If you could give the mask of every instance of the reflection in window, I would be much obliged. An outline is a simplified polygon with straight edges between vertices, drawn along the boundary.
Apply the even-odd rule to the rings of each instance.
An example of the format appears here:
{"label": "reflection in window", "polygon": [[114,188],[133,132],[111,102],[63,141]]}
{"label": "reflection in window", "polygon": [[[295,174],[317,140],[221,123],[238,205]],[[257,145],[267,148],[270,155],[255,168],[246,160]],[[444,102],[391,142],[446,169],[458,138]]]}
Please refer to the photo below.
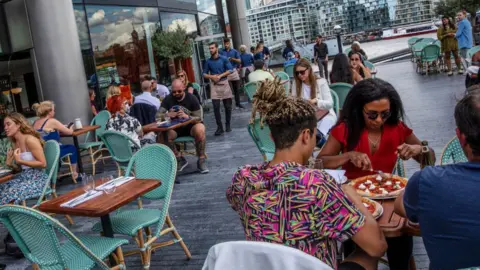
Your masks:
{"label": "reflection in window", "polygon": [[202,13],[198,13],[200,25],[200,35],[203,36],[207,36],[214,35],[222,33],[222,30],[220,24],[220,19],[218,16],[209,14]]}
{"label": "reflection in window", "polygon": [[106,89],[110,84],[123,82],[130,83],[132,91],[140,91],[140,82],[143,77],[147,75],[156,76],[155,58],[152,47],[151,41],[151,37],[157,28],[159,19],[157,8],[102,6],[87,5],[87,12],[88,22],[96,63],[96,77],[91,80],[97,80],[103,97],[105,95]]}
{"label": "reflection in window", "polygon": [[184,29],[185,29],[188,35],[192,34],[196,32],[197,32],[197,27],[195,17],[195,15],[191,14],[171,13],[165,12],[161,12],[160,15],[161,20],[162,30],[167,31],[174,31],[177,27],[178,25]]}

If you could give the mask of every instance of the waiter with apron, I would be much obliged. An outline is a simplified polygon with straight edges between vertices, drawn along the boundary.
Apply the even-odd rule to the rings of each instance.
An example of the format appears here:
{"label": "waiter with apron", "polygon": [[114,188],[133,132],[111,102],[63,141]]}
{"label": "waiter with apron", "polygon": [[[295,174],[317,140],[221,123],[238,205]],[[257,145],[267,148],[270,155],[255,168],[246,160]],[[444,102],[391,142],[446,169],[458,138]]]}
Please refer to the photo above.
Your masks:
{"label": "waiter with apron", "polygon": [[219,56],[218,45],[215,41],[209,44],[209,49],[211,56],[206,62],[203,72],[204,78],[209,79],[210,83],[211,97],[214,109],[214,113],[217,125],[217,129],[215,133],[215,136],[223,135],[224,131],[221,119],[220,108],[220,101],[222,100],[224,105],[226,121],[226,133],[231,131],[230,125],[232,109],[232,92],[227,77],[233,72],[233,68],[227,58],[220,55]]}
{"label": "waiter with apron", "polygon": [[241,63],[241,59],[240,54],[237,50],[231,47],[231,43],[229,38],[224,38],[224,49],[220,50],[220,55],[226,57],[230,62],[233,68],[233,72],[228,76],[228,80],[230,84],[231,89],[232,89],[235,100],[235,104],[237,108],[244,109],[244,108],[240,103],[240,90],[241,86],[240,77],[238,71],[238,67]]}

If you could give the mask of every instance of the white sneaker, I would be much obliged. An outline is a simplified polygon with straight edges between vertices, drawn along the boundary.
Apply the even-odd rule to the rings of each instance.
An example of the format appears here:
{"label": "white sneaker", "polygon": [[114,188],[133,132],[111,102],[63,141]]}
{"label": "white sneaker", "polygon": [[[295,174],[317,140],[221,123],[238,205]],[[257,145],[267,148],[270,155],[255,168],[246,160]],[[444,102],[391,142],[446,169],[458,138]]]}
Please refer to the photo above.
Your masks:
{"label": "white sneaker", "polygon": [[460,75],[464,74],[464,70],[463,69],[459,69],[458,72],[459,76]]}

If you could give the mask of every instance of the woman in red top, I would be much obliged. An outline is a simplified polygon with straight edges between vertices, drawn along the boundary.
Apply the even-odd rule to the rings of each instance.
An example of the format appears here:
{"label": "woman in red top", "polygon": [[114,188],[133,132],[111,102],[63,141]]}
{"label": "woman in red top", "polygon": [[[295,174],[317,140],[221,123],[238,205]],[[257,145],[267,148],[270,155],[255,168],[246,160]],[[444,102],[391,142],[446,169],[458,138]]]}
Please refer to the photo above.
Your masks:
{"label": "woman in red top", "polygon": [[[363,176],[374,174],[373,170],[391,173],[398,157],[404,160],[413,158],[419,161],[421,156],[421,142],[415,135],[412,130],[402,122],[404,115],[403,105],[399,95],[392,85],[380,79],[367,79],[358,83],[351,89],[346,98],[341,115],[336,125],[332,128],[329,138],[317,158],[323,160],[324,168],[335,169],[341,166],[346,172],[346,178],[351,179]],[[411,256],[413,244],[411,237],[387,238],[388,247],[387,254],[390,264],[390,269],[408,269],[408,263]]]}

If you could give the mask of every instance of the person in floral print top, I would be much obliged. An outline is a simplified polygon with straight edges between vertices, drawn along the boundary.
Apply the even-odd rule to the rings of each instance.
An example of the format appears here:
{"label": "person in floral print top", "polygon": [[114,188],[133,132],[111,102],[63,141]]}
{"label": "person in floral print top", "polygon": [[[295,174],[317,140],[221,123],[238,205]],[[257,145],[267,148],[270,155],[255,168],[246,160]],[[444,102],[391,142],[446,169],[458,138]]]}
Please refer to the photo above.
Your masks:
{"label": "person in floral print top", "polygon": [[[350,186],[341,186],[329,175],[320,170],[310,169],[306,166],[315,146],[316,124],[315,109],[305,101],[287,96],[281,82],[277,80],[263,82],[254,97],[252,119],[259,111],[261,119],[265,119],[270,129],[276,150],[272,161],[257,165],[247,165],[240,168],[235,174],[226,196],[232,207],[240,216],[247,240],[267,242],[282,244],[298,249],[316,257],[335,269],[376,269],[378,258],[383,255],[387,247],[383,234],[375,220],[364,206],[360,198]],[[351,238],[360,248],[338,265],[336,255],[337,241],[343,242]]]}
{"label": "person in floral print top", "polygon": [[116,96],[112,96],[107,102],[107,107],[112,116],[108,121],[106,125],[106,130],[117,131],[131,138],[136,144],[131,143],[132,150],[135,151],[139,150],[140,144],[140,138],[143,134],[141,125],[138,119],[128,115],[126,112],[127,111],[128,101],[122,96],[118,95]]}

